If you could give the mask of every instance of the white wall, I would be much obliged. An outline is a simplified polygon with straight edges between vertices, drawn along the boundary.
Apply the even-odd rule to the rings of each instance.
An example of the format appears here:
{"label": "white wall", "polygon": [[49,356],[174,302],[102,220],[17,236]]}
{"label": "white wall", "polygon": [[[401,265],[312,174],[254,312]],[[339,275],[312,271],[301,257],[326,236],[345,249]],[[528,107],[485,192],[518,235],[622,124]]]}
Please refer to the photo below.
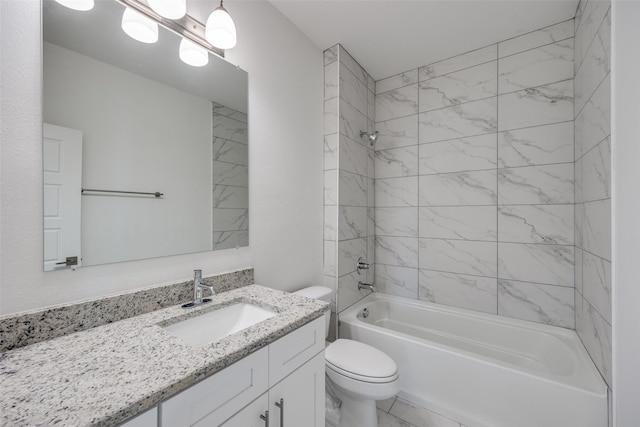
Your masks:
{"label": "white wall", "polygon": [[82,265],[86,266],[210,250],[212,227],[212,105],[210,101],[176,89],[53,44],[45,42],[43,54],[44,89],[43,116],[45,122],[83,131],[82,188],[151,192],[160,191],[165,197],[118,197],[90,194],[82,196]]}
{"label": "white wall", "polygon": [[140,288],[190,277],[194,268],[202,268],[206,275],[254,265],[257,283],[280,289],[293,289],[305,283],[320,283],[322,276],[322,95],[322,52],[267,2],[240,2],[227,6],[238,27],[238,46],[228,53],[228,59],[249,72],[250,247],[84,268],[79,270],[43,273],[42,267],[41,78],[41,42],[39,2],[34,0],[0,1],[1,70],[0,132],[2,155],[0,162],[0,254],[0,315]]}
{"label": "white wall", "polygon": [[618,427],[631,427],[640,425],[640,407],[637,400],[640,395],[640,368],[638,364],[640,357],[640,264],[638,260],[640,252],[640,194],[638,190],[640,175],[638,164],[640,157],[640,123],[637,116],[640,111],[640,83],[637,75],[640,68],[640,52],[636,43],[640,38],[640,3],[633,1],[614,1],[612,8],[613,51],[612,55],[613,123],[612,164],[613,214],[613,359],[614,425]]}

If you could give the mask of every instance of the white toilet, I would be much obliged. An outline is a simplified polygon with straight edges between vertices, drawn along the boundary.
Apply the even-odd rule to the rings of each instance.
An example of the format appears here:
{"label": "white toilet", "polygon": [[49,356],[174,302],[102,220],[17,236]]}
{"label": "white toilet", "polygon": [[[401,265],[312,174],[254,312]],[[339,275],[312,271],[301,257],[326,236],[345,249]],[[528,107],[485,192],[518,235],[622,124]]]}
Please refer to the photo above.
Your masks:
{"label": "white toilet", "polygon": [[[399,387],[397,366],[393,359],[381,351],[373,347],[357,341],[344,339],[339,339],[327,345],[325,350],[327,389],[342,402],[338,427],[377,427],[376,400],[382,400],[392,397],[398,393]],[[319,286],[310,286],[294,293],[298,295],[330,302],[332,292],[330,288]],[[327,335],[329,330],[330,318],[330,311],[325,314]]]}

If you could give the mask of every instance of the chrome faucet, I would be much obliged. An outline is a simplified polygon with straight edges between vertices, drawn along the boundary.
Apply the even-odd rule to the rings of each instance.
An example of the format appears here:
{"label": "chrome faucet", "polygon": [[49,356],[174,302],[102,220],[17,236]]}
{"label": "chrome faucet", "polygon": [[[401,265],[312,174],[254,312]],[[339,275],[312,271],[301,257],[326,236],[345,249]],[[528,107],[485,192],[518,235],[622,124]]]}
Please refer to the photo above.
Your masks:
{"label": "chrome faucet", "polygon": [[374,285],[375,284],[370,284],[364,283],[361,281],[359,281],[358,284],[358,290],[368,290],[373,292],[377,292],[377,290]]}
{"label": "chrome faucet", "polygon": [[189,307],[194,307],[211,301],[211,298],[202,298],[202,290],[205,289],[209,290],[211,295],[215,295],[216,292],[213,286],[205,284],[202,280],[202,270],[196,269],[194,272],[194,298],[192,302],[183,305],[182,307],[188,308]]}

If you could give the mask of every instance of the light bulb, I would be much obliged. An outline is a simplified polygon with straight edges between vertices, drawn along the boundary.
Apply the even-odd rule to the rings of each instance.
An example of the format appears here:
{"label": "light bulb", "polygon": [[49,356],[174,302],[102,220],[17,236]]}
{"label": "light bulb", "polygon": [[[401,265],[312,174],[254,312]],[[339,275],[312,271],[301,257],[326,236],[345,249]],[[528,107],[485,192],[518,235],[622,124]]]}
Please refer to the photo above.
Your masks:
{"label": "light bulb", "polygon": [[186,0],[148,0],[149,6],[157,13],[163,17],[170,19],[178,19],[183,17],[186,13]]}
{"label": "light bulb", "polygon": [[182,61],[189,65],[199,67],[207,65],[209,60],[208,53],[204,48],[185,38],[183,38],[180,43],[179,52],[179,56]]}
{"label": "light bulb", "polygon": [[122,28],[125,33],[134,39],[144,43],[155,43],[158,39],[158,25],[149,18],[130,8],[126,8],[123,15],[122,22]]}
{"label": "light bulb", "polygon": [[81,11],[88,11],[94,8],[94,0],[55,0],[60,4],[74,10]]}
{"label": "light bulb", "polygon": [[224,8],[221,1],[220,6],[213,11],[209,17],[206,24],[205,35],[206,40],[214,46],[221,49],[228,49],[233,48],[236,44],[236,30],[234,22],[228,13]]}

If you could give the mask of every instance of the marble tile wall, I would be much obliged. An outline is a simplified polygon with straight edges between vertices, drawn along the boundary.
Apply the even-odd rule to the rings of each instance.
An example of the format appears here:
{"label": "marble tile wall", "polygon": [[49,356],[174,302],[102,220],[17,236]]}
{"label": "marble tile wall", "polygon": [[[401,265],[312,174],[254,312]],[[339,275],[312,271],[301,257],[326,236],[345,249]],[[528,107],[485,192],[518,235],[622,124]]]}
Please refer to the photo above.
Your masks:
{"label": "marble tile wall", "polygon": [[248,125],[247,114],[214,102],[212,106],[213,122],[213,140],[212,144],[213,162],[213,249],[221,249],[248,246],[249,242],[248,227]]}
{"label": "marble tile wall", "polygon": [[[574,19],[375,82],[375,128],[381,132],[375,148],[375,238],[376,286],[387,293],[570,328],[575,326],[574,299],[574,48]],[[604,215],[603,210],[595,206],[589,211],[594,215]],[[589,240],[597,246],[602,238],[598,233]],[[591,80],[584,78],[585,86],[591,87]]]}
{"label": "marble tile wall", "polygon": [[[324,284],[334,290],[334,299],[332,303],[332,313],[338,313],[367,295],[367,291],[357,291],[358,281],[373,283],[375,267],[374,262],[374,150],[365,138],[360,137],[360,131],[372,132],[375,106],[374,81],[349,53],[339,44],[325,51],[325,133],[324,166],[325,175],[324,224]],[[372,265],[369,270],[358,273],[356,266],[360,257]]]}
{"label": "marble tile wall", "polygon": [[574,104],[575,124],[575,243],[576,265],[575,277],[576,329],[592,359],[610,387],[612,383],[611,267],[611,92],[610,68],[611,40],[611,16],[610,1],[591,1],[580,1],[575,28],[575,78],[574,82],[575,98]]}

